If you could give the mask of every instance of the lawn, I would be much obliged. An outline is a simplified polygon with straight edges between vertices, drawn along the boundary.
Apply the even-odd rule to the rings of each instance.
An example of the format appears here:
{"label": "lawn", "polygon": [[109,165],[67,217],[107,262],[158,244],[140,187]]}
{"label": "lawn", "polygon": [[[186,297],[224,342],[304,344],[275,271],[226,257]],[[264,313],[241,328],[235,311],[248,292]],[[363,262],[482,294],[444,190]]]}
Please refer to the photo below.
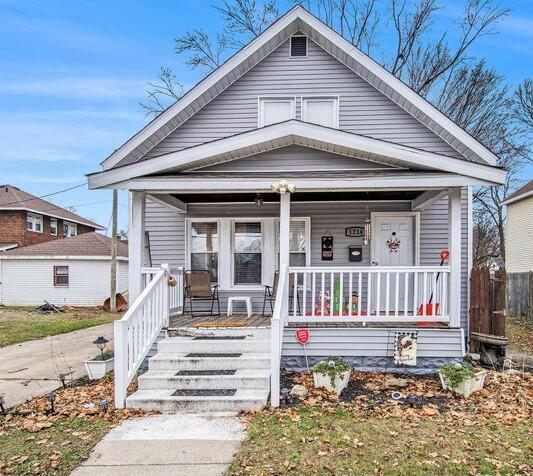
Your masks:
{"label": "lawn", "polygon": [[514,351],[521,352],[533,355],[533,323],[520,319],[508,318],[506,325],[506,332],[509,339],[509,349]]}
{"label": "lawn", "polygon": [[40,338],[65,333],[90,327],[111,322],[120,317],[120,314],[105,312],[99,308],[67,308],[64,313],[42,314],[33,311],[34,308],[10,307],[0,307],[0,347],[6,346]]}
{"label": "lawn", "polygon": [[533,377],[529,374],[506,374],[491,372],[484,390],[467,399],[460,398],[441,390],[436,379],[409,377],[409,386],[401,390],[404,395],[414,395],[414,404],[409,404],[406,399],[396,402],[390,398],[390,391],[381,391],[380,386],[387,377],[383,374],[354,374],[347,393],[343,393],[340,399],[321,391],[313,390],[308,376],[298,376],[296,383],[304,383],[311,392],[305,400],[290,402],[284,407],[248,415],[248,434],[229,471],[228,475],[276,475],[283,474],[306,475],[422,475],[533,474],[533,422]]}

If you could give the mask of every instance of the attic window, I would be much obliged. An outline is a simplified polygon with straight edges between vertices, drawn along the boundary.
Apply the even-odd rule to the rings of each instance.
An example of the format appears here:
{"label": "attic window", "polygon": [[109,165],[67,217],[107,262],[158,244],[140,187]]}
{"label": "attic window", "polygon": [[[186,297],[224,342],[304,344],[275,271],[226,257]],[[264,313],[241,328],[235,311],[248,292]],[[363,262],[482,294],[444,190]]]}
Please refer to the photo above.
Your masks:
{"label": "attic window", "polygon": [[307,57],[307,36],[293,36],[290,40],[290,57]]}

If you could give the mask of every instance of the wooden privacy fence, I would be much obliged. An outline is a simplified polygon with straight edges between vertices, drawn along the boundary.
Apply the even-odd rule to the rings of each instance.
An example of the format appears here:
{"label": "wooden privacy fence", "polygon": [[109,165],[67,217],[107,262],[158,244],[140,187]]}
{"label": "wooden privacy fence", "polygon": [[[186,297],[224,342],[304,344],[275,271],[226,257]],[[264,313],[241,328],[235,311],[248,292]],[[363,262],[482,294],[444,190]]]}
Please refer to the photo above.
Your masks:
{"label": "wooden privacy fence", "polygon": [[474,267],[471,272],[470,317],[470,337],[472,341],[497,346],[504,346],[508,343],[505,337],[505,318],[506,314],[505,310],[506,298],[506,274],[504,269],[498,270],[492,274],[488,268],[484,268]]}
{"label": "wooden privacy fence", "polygon": [[523,272],[521,273],[509,273],[507,276],[507,314],[510,316],[524,318],[532,322],[533,322],[533,272]]}

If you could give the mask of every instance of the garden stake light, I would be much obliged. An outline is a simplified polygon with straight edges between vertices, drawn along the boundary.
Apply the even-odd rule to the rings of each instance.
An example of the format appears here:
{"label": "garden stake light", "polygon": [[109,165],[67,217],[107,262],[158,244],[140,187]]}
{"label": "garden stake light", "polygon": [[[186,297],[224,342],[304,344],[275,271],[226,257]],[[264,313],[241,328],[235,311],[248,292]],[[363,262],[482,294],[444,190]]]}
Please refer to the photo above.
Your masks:
{"label": "garden stake light", "polygon": [[286,402],[288,401],[289,393],[289,389],[287,388],[282,388],[281,391],[281,399]]}
{"label": "garden stake light", "polygon": [[48,392],[48,399],[50,403],[50,414],[55,414],[55,407],[54,405],[56,396],[54,392],[50,392],[49,394]]}
{"label": "garden stake light", "polygon": [[0,394],[0,413],[1,411],[2,415],[6,415],[6,412],[4,404],[5,402],[5,394]]}
{"label": "garden stake light", "polygon": [[106,346],[106,345],[109,341],[104,337],[103,336],[99,336],[93,343],[95,344],[100,351],[101,353],[102,360],[104,360],[104,350]]}
{"label": "garden stake light", "polygon": [[108,410],[108,401],[106,400],[102,400],[100,403],[100,408],[103,413],[106,413]]}
{"label": "garden stake light", "polygon": [[63,388],[65,389],[67,388],[66,383],[66,378],[64,374],[62,373],[61,372],[58,376],[58,380],[59,379],[61,383]]}

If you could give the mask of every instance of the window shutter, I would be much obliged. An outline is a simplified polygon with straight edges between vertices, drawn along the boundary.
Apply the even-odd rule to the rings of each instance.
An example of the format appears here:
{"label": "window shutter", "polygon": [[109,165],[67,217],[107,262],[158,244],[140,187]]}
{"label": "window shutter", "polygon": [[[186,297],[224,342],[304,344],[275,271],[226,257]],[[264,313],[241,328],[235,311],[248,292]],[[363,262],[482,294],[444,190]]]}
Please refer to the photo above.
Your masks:
{"label": "window shutter", "polygon": [[303,36],[291,36],[290,53],[290,57],[303,57],[307,56],[307,37]]}

